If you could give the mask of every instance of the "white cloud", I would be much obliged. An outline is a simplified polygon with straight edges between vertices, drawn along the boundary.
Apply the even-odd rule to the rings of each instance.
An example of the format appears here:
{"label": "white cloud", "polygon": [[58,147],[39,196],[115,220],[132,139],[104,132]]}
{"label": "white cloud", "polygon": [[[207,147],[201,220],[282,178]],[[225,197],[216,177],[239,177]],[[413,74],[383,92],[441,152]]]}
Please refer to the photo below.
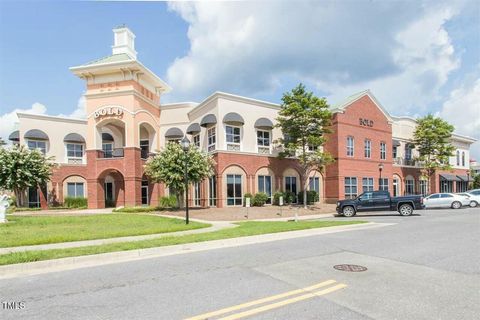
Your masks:
{"label": "white cloud", "polygon": [[[456,127],[456,132],[480,139],[480,78],[478,78],[471,83],[467,83],[452,91],[449,97],[443,105],[439,115],[448,121]],[[471,146],[472,157],[473,157],[480,161],[480,144],[478,141]]]}
{"label": "white cloud", "polygon": [[66,117],[77,118],[84,119],[87,117],[86,112],[86,103],[85,96],[83,95],[78,99],[77,103],[77,107],[76,108],[71,114],[67,115],[60,114],[59,116]]}
{"label": "white cloud", "polygon": [[22,113],[41,114],[46,114],[47,107],[39,102],[35,102],[30,108],[26,109],[17,108],[10,112],[0,115],[0,137],[2,137],[4,141],[9,142],[8,137],[13,131],[17,129],[18,123],[18,118],[16,114],[18,112]]}
{"label": "white cloud", "polygon": [[371,88],[389,110],[403,109],[402,113],[420,110],[430,103],[440,98],[439,90],[446,82],[450,73],[458,67],[459,63],[444,24],[458,13],[458,5],[409,2],[296,2],[174,2],[169,4],[169,8],[177,13],[189,24],[188,35],[191,50],[185,56],[177,58],[167,70],[167,79],[174,89],[170,98],[201,100],[214,91],[219,90],[254,96],[260,94],[273,92],[284,84],[302,82],[315,85],[318,90],[327,93],[330,100],[335,101],[367,88]]}

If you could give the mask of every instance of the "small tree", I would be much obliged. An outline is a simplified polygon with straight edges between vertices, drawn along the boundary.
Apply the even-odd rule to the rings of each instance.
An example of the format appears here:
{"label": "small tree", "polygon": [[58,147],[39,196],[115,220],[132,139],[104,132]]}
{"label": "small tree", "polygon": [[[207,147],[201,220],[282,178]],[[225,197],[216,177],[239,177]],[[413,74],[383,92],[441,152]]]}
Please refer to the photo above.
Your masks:
{"label": "small tree", "polygon": [[430,186],[431,178],[437,170],[450,170],[449,158],[452,156],[455,149],[450,143],[450,139],[454,130],[454,127],[444,120],[430,114],[422,118],[417,119],[417,126],[414,132],[414,143],[415,147],[418,151],[419,155],[416,159],[422,163],[422,167],[421,171],[423,176],[427,178],[428,182],[427,187],[427,193],[430,193]]}
{"label": "small tree", "polygon": [[28,187],[37,187],[46,184],[50,179],[54,165],[52,157],[48,158],[38,150],[30,150],[23,146],[14,146],[11,148],[0,148],[0,189],[10,190],[14,192],[16,199],[16,206],[19,207],[25,204],[25,193]]}
{"label": "small tree", "polygon": [[475,189],[480,188],[480,174],[476,174],[473,179],[472,188],[473,189]]}
{"label": "small tree", "polygon": [[180,196],[185,190],[185,161],[187,161],[188,174],[187,174],[189,183],[201,182],[204,179],[213,175],[214,162],[212,157],[208,154],[200,151],[197,147],[192,145],[186,154],[178,143],[167,143],[166,148],[155,156],[146,161],[145,170],[146,175],[156,182],[162,182],[177,196],[177,203],[180,203]]}
{"label": "small tree", "polygon": [[[277,144],[283,150],[279,154],[280,159],[291,156],[297,156],[302,169],[301,175],[301,179],[304,185],[309,171],[313,169],[317,169],[332,162],[333,158],[327,152],[320,150],[326,141],[325,134],[332,132],[328,128],[331,122],[331,114],[328,103],[325,98],[318,98],[311,92],[307,92],[303,84],[299,84],[298,86],[283,95],[281,109],[277,118],[277,127],[281,128],[283,134],[283,138],[278,139]],[[303,192],[303,201],[305,208],[307,205],[307,193]]]}

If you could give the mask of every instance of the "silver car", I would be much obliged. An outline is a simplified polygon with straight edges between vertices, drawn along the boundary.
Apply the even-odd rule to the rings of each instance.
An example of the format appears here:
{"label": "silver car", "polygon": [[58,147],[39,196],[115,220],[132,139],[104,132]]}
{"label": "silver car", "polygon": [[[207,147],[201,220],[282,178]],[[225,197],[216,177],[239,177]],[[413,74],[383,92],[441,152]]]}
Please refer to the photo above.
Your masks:
{"label": "silver car", "polygon": [[478,190],[472,190],[465,192],[465,193],[469,195],[470,205],[470,207],[478,207],[480,204],[480,189],[476,189]]}
{"label": "silver car", "polygon": [[463,206],[470,206],[470,201],[468,197],[450,193],[436,193],[430,195],[424,199],[425,208],[448,208],[459,209]]}

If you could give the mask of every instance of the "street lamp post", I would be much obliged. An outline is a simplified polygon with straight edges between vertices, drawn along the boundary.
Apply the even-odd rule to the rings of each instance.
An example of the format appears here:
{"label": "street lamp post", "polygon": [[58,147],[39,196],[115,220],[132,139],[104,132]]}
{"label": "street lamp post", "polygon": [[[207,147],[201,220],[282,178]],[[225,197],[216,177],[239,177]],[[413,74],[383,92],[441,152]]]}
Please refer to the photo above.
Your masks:
{"label": "street lamp post", "polygon": [[187,153],[189,149],[190,145],[190,142],[186,136],[181,140],[180,144],[185,154],[185,170],[184,174],[185,188],[185,208],[186,220],[186,224],[189,224],[189,213],[188,192],[188,157]]}
{"label": "street lamp post", "polygon": [[382,171],[384,167],[383,163],[381,163],[378,165],[379,173],[379,190],[381,190],[382,178]]}

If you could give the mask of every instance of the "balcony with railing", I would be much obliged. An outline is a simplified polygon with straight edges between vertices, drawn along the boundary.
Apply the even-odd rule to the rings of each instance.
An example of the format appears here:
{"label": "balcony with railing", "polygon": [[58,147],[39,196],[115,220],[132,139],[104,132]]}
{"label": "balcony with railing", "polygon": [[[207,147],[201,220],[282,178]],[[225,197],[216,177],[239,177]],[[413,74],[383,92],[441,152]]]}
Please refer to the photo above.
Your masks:
{"label": "balcony with railing", "polygon": [[113,148],[115,149],[105,150],[99,150],[98,154],[98,158],[123,158],[124,156],[124,148]]}
{"label": "balcony with railing", "polygon": [[422,163],[413,159],[398,157],[393,159],[393,163],[396,165],[414,167],[422,167]]}

